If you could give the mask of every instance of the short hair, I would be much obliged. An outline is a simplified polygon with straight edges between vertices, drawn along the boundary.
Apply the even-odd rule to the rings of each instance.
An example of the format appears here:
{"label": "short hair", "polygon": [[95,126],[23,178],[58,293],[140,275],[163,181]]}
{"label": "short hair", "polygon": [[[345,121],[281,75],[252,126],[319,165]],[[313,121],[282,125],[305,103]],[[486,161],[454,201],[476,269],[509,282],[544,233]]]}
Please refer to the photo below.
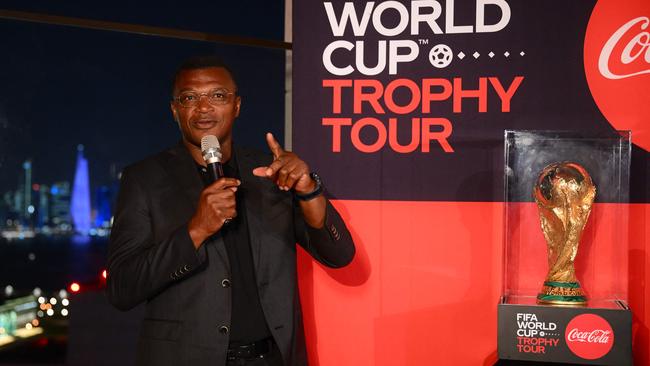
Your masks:
{"label": "short hair", "polygon": [[215,67],[222,68],[226,70],[230,75],[236,87],[237,83],[234,74],[232,70],[224,60],[218,56],[214,55],[206,55],[204,56],[193,56],[183,61],[177,69],[175,73],[172,81],[172,85],[171,92],[173,97],[176,82],[179,76],[183,71],[192,70]]}

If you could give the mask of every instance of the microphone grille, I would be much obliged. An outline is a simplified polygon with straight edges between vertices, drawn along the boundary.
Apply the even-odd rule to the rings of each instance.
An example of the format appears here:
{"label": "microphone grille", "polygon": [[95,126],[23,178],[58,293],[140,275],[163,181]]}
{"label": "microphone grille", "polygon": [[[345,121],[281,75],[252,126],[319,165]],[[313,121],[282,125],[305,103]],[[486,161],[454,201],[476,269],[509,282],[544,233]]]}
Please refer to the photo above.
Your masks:
{"label": "microphone grille", "polygon": [[201,140],[201,149],[203,158],[208,164],[215,163],[221,163],[222,155],[219,142],[216,136],[212,135],[205,135]]}
{"label": "microphone grille", "polygon": [[212,135],[205,135],[201,140],[201,149],[204,154],[210,150],[215,150],[220,151],[220,145],[218,140],[216,136]]}

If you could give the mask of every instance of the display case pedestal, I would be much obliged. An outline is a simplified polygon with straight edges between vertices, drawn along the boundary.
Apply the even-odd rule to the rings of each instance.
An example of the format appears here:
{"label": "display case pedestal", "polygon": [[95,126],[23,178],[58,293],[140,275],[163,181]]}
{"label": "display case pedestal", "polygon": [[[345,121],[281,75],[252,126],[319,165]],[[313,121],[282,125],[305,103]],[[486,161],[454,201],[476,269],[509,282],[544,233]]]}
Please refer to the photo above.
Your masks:
{"label": "display case pedestal", "polygon": [[632,315],[624,302],[616,301],[611,308],[578,307],[566,307],[538,305],[532,301],[519,304],[509,302],[504,296],[498,307],[498,359],[596,365],[632,365],[632,346],[631,337]]}

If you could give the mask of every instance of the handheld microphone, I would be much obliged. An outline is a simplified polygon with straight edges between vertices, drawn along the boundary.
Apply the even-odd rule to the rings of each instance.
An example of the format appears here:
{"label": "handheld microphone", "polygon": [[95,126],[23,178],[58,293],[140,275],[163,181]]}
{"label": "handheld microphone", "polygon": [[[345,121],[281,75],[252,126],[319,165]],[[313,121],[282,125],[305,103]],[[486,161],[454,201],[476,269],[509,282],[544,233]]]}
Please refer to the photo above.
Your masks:
{"label": "handheld microphone", "polygon": [[222,165],[222,155],[219,142],[216,136],[212,135],[205,135],[201,140],[201,149],[203,158],[207,164],[207,168],[209,175],[211,179],[211,183],[215,181],[224,176]]}

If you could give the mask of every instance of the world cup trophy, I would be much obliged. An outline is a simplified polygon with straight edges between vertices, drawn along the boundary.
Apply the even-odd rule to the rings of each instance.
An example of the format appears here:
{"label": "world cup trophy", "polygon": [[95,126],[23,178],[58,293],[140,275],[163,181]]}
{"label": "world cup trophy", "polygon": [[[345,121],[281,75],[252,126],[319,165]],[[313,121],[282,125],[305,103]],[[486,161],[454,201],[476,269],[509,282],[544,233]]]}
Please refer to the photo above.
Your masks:
{"label": "world cup trophy", "polygon": [[596,188],[590,176],[583,166],[573,162],[552,163],[543,169],[533,189],[533,196],[538,206],[542,231],[547,243],[548,265],[549,269],[541,292],[537,297],[537,302],[541,304],[582,306],[587,304],[587,300],[576,277],[574,263],[582,233],[590,214],[596,193]]}

